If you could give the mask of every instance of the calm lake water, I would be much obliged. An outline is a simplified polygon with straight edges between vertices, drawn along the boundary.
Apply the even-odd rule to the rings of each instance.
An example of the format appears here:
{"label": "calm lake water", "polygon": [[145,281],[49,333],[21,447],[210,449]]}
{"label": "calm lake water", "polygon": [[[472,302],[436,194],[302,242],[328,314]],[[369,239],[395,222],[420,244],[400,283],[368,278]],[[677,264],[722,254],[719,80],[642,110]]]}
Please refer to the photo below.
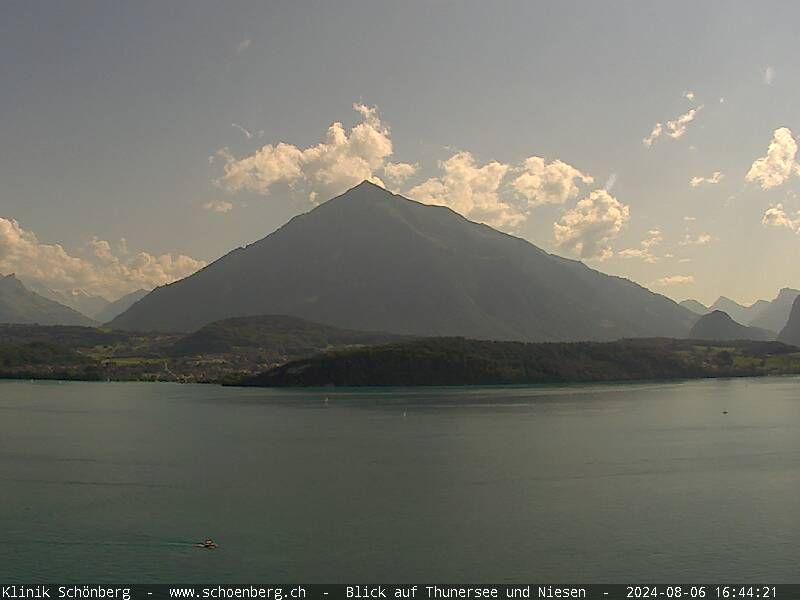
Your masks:
{"label": "calm lake water", "polygon": [[[800,584],[800,378],[777,378],[661,384],[584,386],[552,388],[480,388],[280,391],[158,384],[0,382],[0,581],[17,582],[509,582],[749,581]],[[191,544],[208,536],[220,543],[217,551],[196,550]]]}

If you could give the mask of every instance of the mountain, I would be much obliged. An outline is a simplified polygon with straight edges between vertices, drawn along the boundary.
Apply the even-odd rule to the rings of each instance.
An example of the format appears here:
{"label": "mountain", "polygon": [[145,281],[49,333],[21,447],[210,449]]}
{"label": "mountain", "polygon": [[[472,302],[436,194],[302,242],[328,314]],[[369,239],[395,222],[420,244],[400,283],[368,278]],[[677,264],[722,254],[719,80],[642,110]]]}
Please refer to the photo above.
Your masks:
{"label": "mountain", "polygon": [[706,314],[715,311],[720,311],[725,313],[738,323],[743,324],[750,324],[769,303],[765,300],[760,300],[749,306],[744,306],[729,298],[721,296],[707,309]]}
{"label": "mountain", "polygon": [[552,255],[521,239],[468,220],[446,207],[422,205],[366,182],[292,220],[262,240],[233,251],[193,275],[155,290],[110,323],[112,327],[130,330],[194,331],[210,322],[234,316],[285,314],[344,328],[427,336],[462,336],[483,339],[552,341],[617,339],[622,337],[685,336],[696,317],[687,309],[628,280],[603,274],[581,263]]}
{"label": "mountain", "polygon": [[98,311],[94,317],[99,323],[107,323],[130,308],[135,303],[145,297],[150,292],[144,289],[140,289],[124,296],[113,302],[107,303],[105,307]]}
{"label": "mountain", "polygon": [[795,300],[787,323],[778,336],[778,340],[784,343],[800,347],[800,295]]}
{"label": "mountain", "polygon": [[698,301],[693,299],[686,299],[678,304],[696,314],[700,315],[704,315],[709,312],[709,308],[704,305]]}
{"label": "mountain", "polygon": [[782,288],[775,299],[768,304],[749,324],[758,327],[778,332],[782,331],[787,323],[794,303],[797,297],[800,296],[800,290],[789,288]]}
{"label": "mountain", "polygon": [[763,341],[772,340],[776,337],[774,332],[758,328],[745,326],[738,323],[723,311],[716,310],[703,316],[697,321],[688,334],[688,339],[717,341],[740,340],[750,340]]}
{"label": "mountain", "polygon": [[332,347],[340,347],[356,345],[377,345],[399,340],[401,336],[376,332],[367,332],[347,330],[311,322],[300,318],[281,315],[265,315],[252,317],[237,317],[214,322],[183,338],[174,344],[170,351],[174,355],[187,355],[233,353],[240,353],[249,349],[268,349],[276,355],[296,357],[313,355]]}
{"label": "mountain", "polygon": [[11,274],[6,276],[0,275],[0,323],[36,323],[44,325],[92,325],[92,320],[72,309],[49,299],[43,297],[27,289],[15,275]]}
{"label": "mountain", "polygon": [[82,289],[78,288],[62,292],[47,287],[36,282],[28,281],[23,283],[30,290],[46,298],[73,309],[90,318],[99,321],[97,314],[110,304],[107,299],[101,296],[91,294]]}

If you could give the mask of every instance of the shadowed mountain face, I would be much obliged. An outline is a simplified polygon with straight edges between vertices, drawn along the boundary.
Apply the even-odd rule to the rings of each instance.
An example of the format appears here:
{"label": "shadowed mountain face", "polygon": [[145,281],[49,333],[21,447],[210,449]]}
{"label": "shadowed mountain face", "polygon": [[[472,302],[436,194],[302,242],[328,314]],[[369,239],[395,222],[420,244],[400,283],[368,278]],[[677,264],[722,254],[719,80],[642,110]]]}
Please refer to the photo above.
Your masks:
{"label": "shadowed mountain face", "polygon": [[10,323],[52,325],[91,325],[94,321],[72,309],[56,302],[43,297],[29,290],[13,274],[6,276],[0,275],[0,323]]}
{"label": "shadowed mountain face", "polygon": [[719,341],[748,340],[765,341],[775,339],[775,333],[767,330],[742,325],[733,320],[728,314],[722,311],[716,310],[699,318],[688,334],[689,339]]}
{"label": "shadowed mountain face", "polygon": [[780,333],[778,340],[784,343],[796,346],[800,346],[800,295],[794,301],[792,310],[786,325]]}
{"label": "shadowed mountain face", "polygon": [[105,323],[110,321],[128,309],[136,302],[146,296],[149,292],[143,289],[140,289],[124,296],[113,302],[108,303],[105,307],[96,314],[95,318],[100,323]]}
{"label": "shadowed mountain face", "polygon": [[286,314],[344,328],[418,335],[461,336],[483,339],[552,341],[565,340],[601,340],[646,336],[685,336],[696,316],[671,300],[624,279],[604,275],[578,262],[551,255],[523,240],[469,221],[447,208],[419,204],[366,182],[294,219],[274,233],[248,247],[237,249],[190,277],[154,291],[110,323],[122,329],[191,331],[213,321],[233,316]]}
{"label": "shadowed mountain face", "polygon": [[749,324],[753,326],[780,332],[786,325],[794,303],[797,297],[800,296],[800,290],[789,288],[782,288],[775,299],[768,303]]}

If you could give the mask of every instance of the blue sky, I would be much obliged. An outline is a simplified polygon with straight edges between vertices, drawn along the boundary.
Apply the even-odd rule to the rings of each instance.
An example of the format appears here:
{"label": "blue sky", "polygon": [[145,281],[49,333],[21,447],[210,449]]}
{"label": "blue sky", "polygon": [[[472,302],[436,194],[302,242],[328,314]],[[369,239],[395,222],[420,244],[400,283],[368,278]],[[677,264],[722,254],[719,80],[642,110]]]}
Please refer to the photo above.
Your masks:
{"label": "blue sky", "polygon": [[[796,258],[800,244],[800,174],[791,147],[800,128],[800,70],[795,33],[800,7],[794,3],[690,2],[224,2],[25,2],[0,4],[0,268],[59,287],[82,287],[112,297],[138,287],[167,283],[236,247],[263,237],[292,217],[343,190],[363,174],[413,199],[446,205],[527,239],[549,251],[583,259],[599,270],[625,276],[674,298],[695,297],[708,302],[723,294],[745,302],[774,297],[781,286],[800,287]],[[659,122],[662,130],[649,147],[643,141]]]}

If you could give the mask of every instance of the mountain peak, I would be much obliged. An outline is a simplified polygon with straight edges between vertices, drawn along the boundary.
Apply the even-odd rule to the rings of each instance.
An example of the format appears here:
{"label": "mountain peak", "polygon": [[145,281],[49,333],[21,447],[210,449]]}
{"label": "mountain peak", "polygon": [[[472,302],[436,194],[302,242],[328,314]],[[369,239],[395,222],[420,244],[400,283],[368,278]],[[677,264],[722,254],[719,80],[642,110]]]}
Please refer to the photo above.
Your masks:
{"label": "mountain peak", "polygon": [[231,317],[282,314],[348,329],[419,335],[462,336],[483,339],[554,341],[685,335],[692,323],[691,313],[663,296],[656,295],[635,284],[591,270],[583,264],[550,255],[526,241],[473,222],[446,207],[417,203],[367,181],[295,218],[265,238],[230,253],[189,277],[155,290],[112,321],[110,327],[132,330],[194,331],[210,322]]}
{"label": "mountain peak", "polygon": [[350,189],[374,189],[386,191],[383,187],[371,181],[367,180],[362,180],[362,182]]}
{"label": "mountain peak", "polygon": [[714,310],[699,318],[689,333],[689,339],[722,341],[741,340],[767,340],[774,339],[774,334],[770,331],[753,327],[744,326],[735,320],[727,313],[721,310]]}

